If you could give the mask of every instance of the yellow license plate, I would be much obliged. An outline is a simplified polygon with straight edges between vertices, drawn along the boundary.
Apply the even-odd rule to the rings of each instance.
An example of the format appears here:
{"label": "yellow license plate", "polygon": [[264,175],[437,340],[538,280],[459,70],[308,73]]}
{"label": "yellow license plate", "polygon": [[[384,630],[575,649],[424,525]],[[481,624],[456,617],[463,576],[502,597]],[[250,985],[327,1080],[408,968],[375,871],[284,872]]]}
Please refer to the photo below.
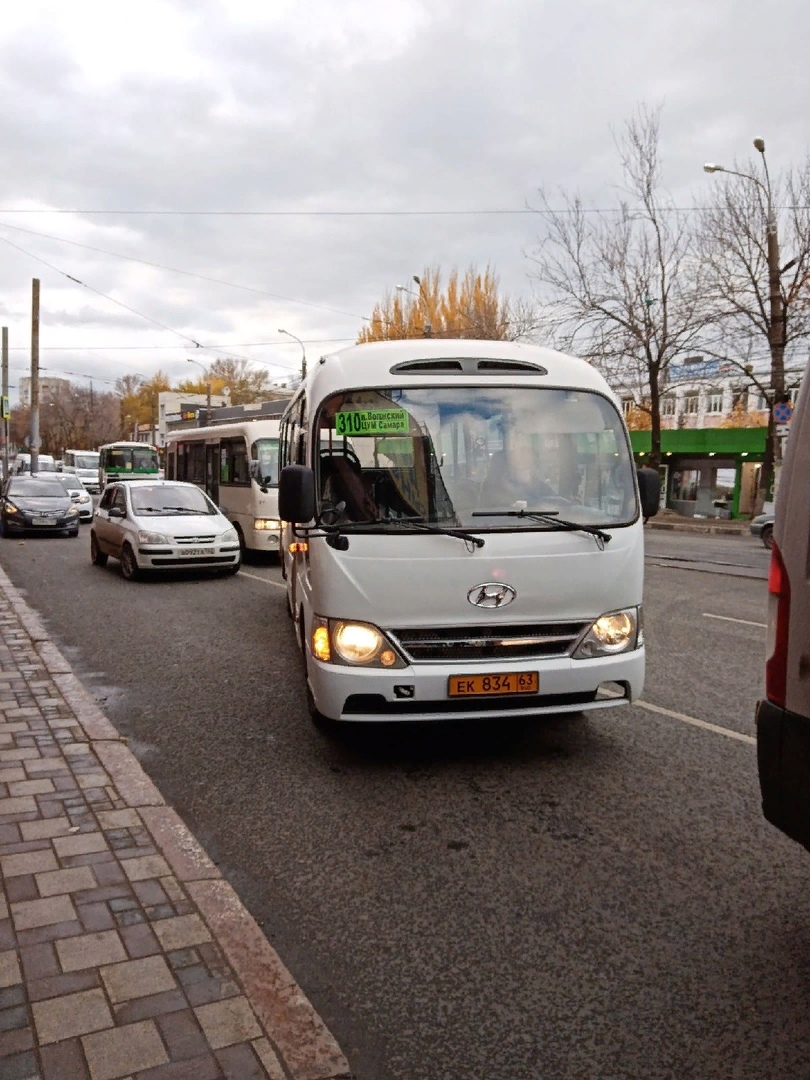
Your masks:
{"label": "yellow license plate", "polygon": [[531,694],[537,693],[539,688],[539,676],[537,672],[520,672],[472,676],[450,675],[448,682],[448,696],[455,697],[498,695]]}

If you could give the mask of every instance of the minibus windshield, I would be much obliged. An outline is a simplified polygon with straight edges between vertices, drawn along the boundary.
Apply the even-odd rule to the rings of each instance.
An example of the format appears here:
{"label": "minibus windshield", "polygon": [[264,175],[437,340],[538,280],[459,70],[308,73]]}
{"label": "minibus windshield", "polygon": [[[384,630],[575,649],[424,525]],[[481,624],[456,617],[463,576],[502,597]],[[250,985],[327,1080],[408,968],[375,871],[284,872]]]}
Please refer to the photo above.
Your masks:
{"label": "minibus windshield", "polygon": [[400,532],[409,519],[451,528],[469,528],[475,532],[554,529],[553,515],[571,524],[607,527],[631,523],[638,515],[632,460],[624,425],[612,402],[589,390],[475,386],[351,390],[327,398],[318,414],[316,478],[323,520],[340,524],[354,524]]}

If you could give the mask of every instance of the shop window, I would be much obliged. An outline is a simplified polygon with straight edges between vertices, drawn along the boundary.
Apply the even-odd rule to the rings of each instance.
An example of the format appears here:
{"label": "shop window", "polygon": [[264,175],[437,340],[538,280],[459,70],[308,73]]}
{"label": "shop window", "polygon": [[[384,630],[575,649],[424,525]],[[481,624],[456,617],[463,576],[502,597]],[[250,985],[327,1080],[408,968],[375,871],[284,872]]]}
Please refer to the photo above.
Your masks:
{"label": "shop window", "polygon": [[663,396],[660,400],[660,415],[665,416],[674,416],[676,413],[676,404],[677,404],[675,395],[669,394]]}
{"label": "shop window", "polygon": [[673,501],[696,501],[700,478],[699,470],[685,469],[672,472],[672,490],[671,497]]}
{"label": "shop window", "polygon": [[698,414],[699,410],[699,394],[695,393],[688,393],[684,399],[684,413],[692,415]]}
{"label": "shop window", "polygon": [[719,414],[723,412],[723,395],[722,391],[713,389],[708,392],[706,412],[709,414]]}

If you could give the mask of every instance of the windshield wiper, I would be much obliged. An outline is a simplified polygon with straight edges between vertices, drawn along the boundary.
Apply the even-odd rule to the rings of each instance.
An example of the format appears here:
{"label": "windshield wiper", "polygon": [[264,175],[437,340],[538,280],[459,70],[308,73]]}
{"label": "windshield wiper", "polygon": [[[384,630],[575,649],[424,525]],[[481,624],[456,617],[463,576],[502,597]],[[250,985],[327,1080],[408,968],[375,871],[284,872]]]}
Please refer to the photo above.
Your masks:
{"label": "windshield wiper", "polygon": [[522,508],[517,510],[493,511],[472,511],[472,517],[511,517],[526,518],[546,524],[563,531],[581,531],[594,536],[601,549],[612,539],[610,534],[596,526],[574,522],[559,518],[558,511],[529,510]]}
{"label": "windshield wiper", "polygon": [[341,531],[358,526],[367,526],[391,525],[404,527],[410,529],[440,535],[448,535],[462,540],[466,543],[481,549],[485,543],[484,539],[464,530],[453,528],[443,528],[435,524],[428,523],[422,517],[416,516],[398,517],[380,517],[369,521],[341,523],[337,528]]}
{"label": "windshield wiper", "polygon": [[205,510],[197,510],[188,507],[174,506],[164,506],[161,511],[171,511],[179,513],[188,514],[201,515],[209,512]]}

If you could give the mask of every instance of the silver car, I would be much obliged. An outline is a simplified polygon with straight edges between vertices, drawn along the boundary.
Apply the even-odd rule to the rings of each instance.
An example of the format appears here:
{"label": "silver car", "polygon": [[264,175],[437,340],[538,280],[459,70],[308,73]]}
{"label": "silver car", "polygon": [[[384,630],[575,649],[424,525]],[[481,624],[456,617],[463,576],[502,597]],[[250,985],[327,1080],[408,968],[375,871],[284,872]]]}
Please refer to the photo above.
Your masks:
{"label": "silver car", "polygon": [[92,497],[76,474],[64,473],[58,475],[63,487],[71,498],[79,513],[79,519],[82,524],[92,521],[93,515],[93,504]]}
{"label": "silver car", "polygon": [[773,544],[773,526],[775,517],[773,513],[765,513],[755,517],[750,523],[749,528],[752,535],[761,539],[766,548],[770,549]]}
{"label": "silver car", "polygon": [[109,555],[119,559],[123,576],[129,580],[137,578],[143,571],[197,569],[215,570],[222,574],[237,574],[241,561],[239,538],[231,523],[201,489],[189,482],[150,481],[116,481],[106,486],[93,519],[91,530],[91,561],[98,566],[106,565]]}

